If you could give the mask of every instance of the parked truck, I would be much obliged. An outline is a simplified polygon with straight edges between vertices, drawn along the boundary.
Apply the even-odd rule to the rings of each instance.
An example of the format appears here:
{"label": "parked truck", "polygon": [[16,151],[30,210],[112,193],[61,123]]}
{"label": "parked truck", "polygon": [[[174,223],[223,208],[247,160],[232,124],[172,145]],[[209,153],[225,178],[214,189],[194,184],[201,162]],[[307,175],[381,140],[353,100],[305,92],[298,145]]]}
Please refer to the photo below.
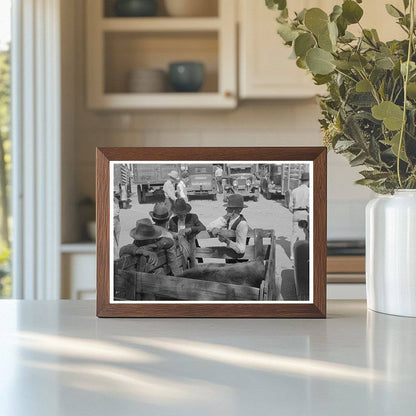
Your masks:
{"label": "parked truck", "polygon": [[217,200],[217,185],[214,174],[214,165],[210,164],[192,164],[188,166],[189,177],[189,181],[187,185],[187,193],[189,198],[192,196],[205,196],[213,200]]}
{"label": "parked truck", "polygon": [[173,170],[175,170],[179,173],[181,172],[180,165],[176,164],[133,164],[133,181],[136,186],[137,184],[137,192],[138,202],[141,204],[145,203],[150,196],[160,195],[161,199],[163,198],[163,186],[168,177],[168,173]]}
{"label": "parked truck", "polygon": [[261,166],[261,191],[266,199],[270,199],[275,196],[279,199],[284,199],[285,206],[288,206],[291,191],[300,185],[300,177],[307,167],[305,164],[282,163],[280,164],[272,164]]}
{"label": "parked truck", "polygon": [[121,188],[122,185],[126,185],[128,195],[132,194],[131,193],[131,172],[129,164],[123,164],[114,164],[113,175],[113,188],[115,196],[120,196]]}

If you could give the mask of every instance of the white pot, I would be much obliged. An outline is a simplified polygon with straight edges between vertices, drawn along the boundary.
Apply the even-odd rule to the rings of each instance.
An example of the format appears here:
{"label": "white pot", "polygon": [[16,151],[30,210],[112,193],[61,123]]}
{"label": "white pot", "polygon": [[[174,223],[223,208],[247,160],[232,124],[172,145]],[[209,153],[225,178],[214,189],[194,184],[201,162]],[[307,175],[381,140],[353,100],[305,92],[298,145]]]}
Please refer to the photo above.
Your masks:
{"label": "white pot", "polygon": [[217,16],[217,0],[165,0],[165,7],[167,12],[169,16],[178,17],[198,17],[213,16]]}
{"label": "white pot", "polygon": [[403,316],[416,317],[416,190],[397,190],[393,196],[381,196],[369,202],[366,209],[366,274],[367,302],[368,308],[378,312]]}

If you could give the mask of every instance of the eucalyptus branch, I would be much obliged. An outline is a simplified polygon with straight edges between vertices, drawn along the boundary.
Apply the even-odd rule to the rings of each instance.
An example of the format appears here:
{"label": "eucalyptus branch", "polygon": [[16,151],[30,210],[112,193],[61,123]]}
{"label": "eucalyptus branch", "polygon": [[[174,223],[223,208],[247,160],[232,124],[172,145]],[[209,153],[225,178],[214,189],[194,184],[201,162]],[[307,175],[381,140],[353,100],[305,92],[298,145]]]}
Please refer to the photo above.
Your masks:
{"label": "eucalyptus branch", "polygon": [[410,26],[408,42],[408,48],[406,64],[406,69],[404,79],[404,84],[403,88],[404,94],[403,111],[402,124],[400,132],[400,137],[398,150],[397,161],[397,171],[398,181],[401,188],[402,186],[402,182],[400,168],[400,159],[402,152],[403,143],[406,124],[406,111],[408,99],[407,98],[407,86],[409,78],[409,71],[412,53],[413,46],[414,28],[414,6],[415,0],[410,0]]}

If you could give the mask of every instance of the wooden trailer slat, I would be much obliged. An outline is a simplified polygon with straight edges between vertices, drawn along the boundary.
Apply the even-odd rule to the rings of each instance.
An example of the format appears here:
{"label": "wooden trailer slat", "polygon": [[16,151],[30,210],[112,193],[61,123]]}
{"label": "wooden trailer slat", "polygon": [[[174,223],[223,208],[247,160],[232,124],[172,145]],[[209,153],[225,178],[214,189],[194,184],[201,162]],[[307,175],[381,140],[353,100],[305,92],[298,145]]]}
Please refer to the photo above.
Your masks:
{"label": "wooden trailer slat", "polygon": [[[226,259],[240,259],[255,260],[255,246],[247,246],[243,257],[239,257],[233,254],[234,252],[230,248],[223,246],[218,246],[214,247],[210,247],[196,248],[195,253],[195,257],[207,258]],[[263,253],[262,256],[264,260],[265,249],[263,249]]]}
{"label": "wooden trailer slat", "polygon": [[[261,233],[262,237],[262,238],[266,238],[271,237],[272,233],[273,235],[273,230],[254,229],[250,229],[247,236],[251,238],[255,238],[255,231],[257,230],[260,235]],[[198,239],[210,239],[215,238],[210,235],[207,231],[202,231],[195,237]],[[222,230],[228,238],[232,238],[235,237],[235,231],[231,230]]]}
{"label": "wooden trailer slat", "polygon": [[269,261],[268,259],[267,266],[265,276],[265,299],[270,301],[278,299],[278,288],[276,283],[275,272],[275,251],[276,253],[275,246],[275,236],[273,235],[271,239],[271,247],[274,248],[270,250]]}
{"label": "wooden trailer slat", "polygon": [[141,272],[126,272],[136,277],[136,293],[143,293],[156,296],[167,297],[179,300],[246,300],[259,300],[260,289],[248,286],[220,283],[172,276],[152,274]]}

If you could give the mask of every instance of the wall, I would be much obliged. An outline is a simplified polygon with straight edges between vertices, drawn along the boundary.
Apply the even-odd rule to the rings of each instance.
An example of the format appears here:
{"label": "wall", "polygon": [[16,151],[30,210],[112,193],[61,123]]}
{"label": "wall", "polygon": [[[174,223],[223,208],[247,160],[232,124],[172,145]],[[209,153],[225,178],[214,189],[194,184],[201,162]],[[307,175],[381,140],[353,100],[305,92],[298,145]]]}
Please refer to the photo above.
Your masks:
{"label": "wall", "polygon": [[[86,196],[94,197],[95,189],[95,146],[310,146],[321,145],[321,135],[318,122],[319,108],[314,99],[307,100],[263,101],[242,102],[235,111],[157,111],[123,112],[96,112],[88,111],[85,106],[85,42],[84,5],[83,0],[74,0],[75,8],[75,19],[69,19],[65,30],[72,31],[72,37],[66,46],[69,59],[72,53],[75,73],[74,80],[68,79],[68,85],[73,81],[75,85],[75,103],[73,117],[68,124],[73,132],[74,141],[67,147],[68,157],[64,154],[65,171],[63,175],[74,186],[66,185],[71,194],[66,203],[76,207],[77,201]],[[330,153],[328,171],[328,237],[333,238],[355,238],[364,236],[364,208],[366,201],[373,195],[365,188],[353,184],[358,177],[357,171],[350,168],[343,158]],[[72,234],[73,226],[68,229],[64,236],[64,241],[75,238]]]}

